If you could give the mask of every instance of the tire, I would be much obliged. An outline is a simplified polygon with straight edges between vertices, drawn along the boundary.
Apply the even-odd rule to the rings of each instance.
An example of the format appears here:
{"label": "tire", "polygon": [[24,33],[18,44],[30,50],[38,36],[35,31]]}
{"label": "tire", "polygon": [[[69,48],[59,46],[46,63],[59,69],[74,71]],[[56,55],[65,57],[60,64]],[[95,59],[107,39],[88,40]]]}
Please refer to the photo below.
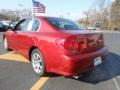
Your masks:
{"label": "tire", "polygon": [[8,42],[6,38],[7,37],[4,37],[3,44],[4,44],[4,48],[7,50],[9,50],[8,46]]}
{"label": "tire", "polygon": [[34,49],[31,54],[31,61],[33,69],[36,74],[36,75],[41,76],[45,76],[46,72],[44,59],[42,54],[38,49]]}

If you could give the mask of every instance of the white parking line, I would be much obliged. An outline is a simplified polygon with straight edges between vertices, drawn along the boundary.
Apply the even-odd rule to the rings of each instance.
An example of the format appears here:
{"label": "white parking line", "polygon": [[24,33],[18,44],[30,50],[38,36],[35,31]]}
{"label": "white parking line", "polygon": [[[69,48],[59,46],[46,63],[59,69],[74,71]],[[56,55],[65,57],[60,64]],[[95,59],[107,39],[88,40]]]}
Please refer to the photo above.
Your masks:
{"label": "white parking line", "polygon": [[120,33],[120,31],[108,30],[96,30],[93,32],[97,32],[108,33]]}
{"label": "white parking line", "polygon": [[101,29],[101,32],[106,33],[120,33],[120,31],[107,31],[103,30],[103,32]]}
{"label": "white parking line", "polygon": [[116,86],[117,90],[120,90],[120,87],[116,79],[114,77],[113,80]]}
{"label": "white parking line", "polygon": [[115,77],[118,78],[120,78],[120,76]]}

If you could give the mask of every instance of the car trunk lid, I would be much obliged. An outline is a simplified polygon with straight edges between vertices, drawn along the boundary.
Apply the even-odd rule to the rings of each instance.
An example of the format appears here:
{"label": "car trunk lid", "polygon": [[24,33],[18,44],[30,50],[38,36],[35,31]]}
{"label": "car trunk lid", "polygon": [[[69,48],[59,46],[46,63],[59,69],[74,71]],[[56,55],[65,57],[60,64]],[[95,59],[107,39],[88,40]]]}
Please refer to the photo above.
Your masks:
{"label": "car trunk lid", "polygon": [[64,33],[70,34],[73,38],[74,36],[76,40],[77,41],[79,46],[81,45],[81,41],[83,45],[82,48],[79,49],[79,53],[87,53],[95,51],[103,47],[104,47],[104,45],[103,34],[99,32],[94,31],[80,30],[64,30]]}

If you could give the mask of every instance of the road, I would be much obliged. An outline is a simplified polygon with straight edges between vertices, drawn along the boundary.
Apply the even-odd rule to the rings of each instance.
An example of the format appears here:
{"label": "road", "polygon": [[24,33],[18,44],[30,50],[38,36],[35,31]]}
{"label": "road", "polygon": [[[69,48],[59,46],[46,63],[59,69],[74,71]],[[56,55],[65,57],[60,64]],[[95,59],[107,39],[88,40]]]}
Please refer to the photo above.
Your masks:
{"label": "road", "polygon": [[[105,44],[109,49],[109,54],[105,61],[100,65],[96,67],[92,70],[88,72],[84,75],[78,79],[66,78],[62,76],[54,75],[48,75],[48,79],[49,78],[41,87],[37,86],[41,89],[39,90],[120,90],[120,47],[120,33],[110,32],[111,33],[105,32],[104,34],[105,40]],[[5,58],[0,59],[0,90],[28,90],[36,84],[38,80],[42,79],[41,78],[36,76],[33,71],[32,68],[31,64],[26,62],[16,61],[19,59],[15,56],[12,58],[16,60],[9,60]],[[4,50],[2,40],[2,33],[0,33],[0,54],[4,56],[3,54],[7,53],[11,53]],[[9,58],[9,55],[8,56]]]}

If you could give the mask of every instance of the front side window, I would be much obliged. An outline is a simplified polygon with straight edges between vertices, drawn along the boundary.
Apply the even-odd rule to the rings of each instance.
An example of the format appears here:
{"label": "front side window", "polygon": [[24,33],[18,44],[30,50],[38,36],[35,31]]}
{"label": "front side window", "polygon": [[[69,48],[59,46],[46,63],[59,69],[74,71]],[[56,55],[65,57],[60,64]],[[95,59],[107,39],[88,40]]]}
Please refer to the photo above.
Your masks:
{"label": "front side window", "polygon": [[32,18],[28,18],[28,19],[23,20],[18,23],[15,27],[15,30],[24,31],[25,32],[38,31],[38,30],[40,26],[40,21],[36,19]]}
{"label": "front side window", "polygon": [[30,18],[25,21],[23,31],[28,31],[29,32],[34,31],[38,31],[40,24],[41,23],[37,20],[33,18]]}
{"label": "front side window", "polygon": [[21,31],[23,29],[25,21],[25,19],[21,21],[15,26],[15,30]]}
{"label": "front side window", "polygon": [[55,18],[47,17],[46,20],[55,27],[61,30],[81,30],[83,28],[79,27],[81,26],[72,21],[67,19],[59,18]]}
{"label": "front side window", "polygon": [[29,31],[27,32],[32,31],[32,27],[34,22],[34,19],[30,18],[28,18],[27,20],[26,18],[26,22],[25,20],[23,31]]}

